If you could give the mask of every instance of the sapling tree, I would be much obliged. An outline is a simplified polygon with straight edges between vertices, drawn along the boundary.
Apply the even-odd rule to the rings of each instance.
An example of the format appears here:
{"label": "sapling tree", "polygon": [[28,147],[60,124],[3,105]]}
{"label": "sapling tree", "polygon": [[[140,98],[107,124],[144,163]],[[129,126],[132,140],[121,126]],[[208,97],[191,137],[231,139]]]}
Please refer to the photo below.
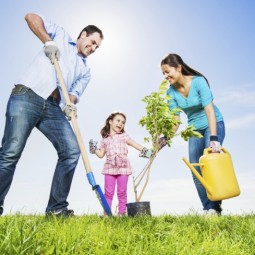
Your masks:
{"label": "sapling tree", "polygon": [[[184,130],[178,133],[176,130],[181,123],[175,116],[180,111],[179,109],[169,110],[169,104],[170,96],[166,92],[169,85],[168,81],[165,80],[160,84],[158,92],[154,92],[149,95],[144,97],[142,101],[146,103],[146,116],[142,117],[139,122],[141,126],[145,127],[149,134],[149,136],[144,138],[144,142],[152,143],[154,152],[154,154],[148,162],[145,167],[142,171],[137,177],[133,179],[136,202],[139,202],[146,186],[148,182],[150,170],[152,164],[157,154],[161,150],[159,142],[160,137],[165,137],[167,142],[167,146],[170,147],[172,142],[173,138],[179,135],[186,141],[187,141],[189,137],[202,137],[199,132],[195,131],[194,126],[189,126]],[[137,188],[146,174],[147,174],[146,180],[144,185],[139,195],[137,194]]]}

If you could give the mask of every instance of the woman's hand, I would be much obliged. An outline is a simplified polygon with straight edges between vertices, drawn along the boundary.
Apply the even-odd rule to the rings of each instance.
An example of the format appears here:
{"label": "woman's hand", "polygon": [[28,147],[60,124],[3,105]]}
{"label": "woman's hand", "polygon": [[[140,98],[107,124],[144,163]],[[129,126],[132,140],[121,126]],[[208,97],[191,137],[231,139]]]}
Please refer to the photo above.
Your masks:
{"label": "woman's hand", "polygon": [[209,147],[212,148],[212,152],[215,153],[220,153],[221,151],[221,146],[219,140],[218,142],[218,137],[216,136],[210,136],[210,143]]}

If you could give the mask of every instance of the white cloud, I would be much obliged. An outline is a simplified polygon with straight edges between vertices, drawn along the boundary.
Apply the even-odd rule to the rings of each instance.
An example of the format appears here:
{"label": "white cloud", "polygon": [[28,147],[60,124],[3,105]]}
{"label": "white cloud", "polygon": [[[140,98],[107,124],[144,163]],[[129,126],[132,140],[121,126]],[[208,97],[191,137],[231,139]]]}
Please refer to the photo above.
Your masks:
{"label": "white cloud", "polygon": [[240,107],[238,106],[247,107],[255,107],[255,99],[254,101],[255,95],[255,85],[253,84],[246,84],[242,85],[242,84],[237,87],[236,89],[233,85],[233,90],[230,90],[222,91],[220,96],[217,97],[217,103],[223,105],[223,103],[228,105],[231,106]]}
{"label": "white cloud", "polygon": [[249,128],[251,126],[255,126],[255,113],[251,113],[243,116],[238,116],[237,118],[230,120],[228,120],[225,124],[227,129],[240,129]]}

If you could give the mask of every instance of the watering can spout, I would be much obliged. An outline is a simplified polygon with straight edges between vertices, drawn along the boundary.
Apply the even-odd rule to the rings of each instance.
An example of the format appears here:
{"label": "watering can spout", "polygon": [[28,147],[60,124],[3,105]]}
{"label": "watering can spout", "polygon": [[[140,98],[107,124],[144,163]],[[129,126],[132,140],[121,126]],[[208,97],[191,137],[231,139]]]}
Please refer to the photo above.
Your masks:
{"label": "watering can spout", "polygon": [[200,166],[201,164],[191,164],[184,156],[182,159],[190,169],[192,172],[197,178],[200,182],[205,188],[208,194],[212,194],[212,190],[210,186],[200,174],[194,167],[194,165],[196,166]]}

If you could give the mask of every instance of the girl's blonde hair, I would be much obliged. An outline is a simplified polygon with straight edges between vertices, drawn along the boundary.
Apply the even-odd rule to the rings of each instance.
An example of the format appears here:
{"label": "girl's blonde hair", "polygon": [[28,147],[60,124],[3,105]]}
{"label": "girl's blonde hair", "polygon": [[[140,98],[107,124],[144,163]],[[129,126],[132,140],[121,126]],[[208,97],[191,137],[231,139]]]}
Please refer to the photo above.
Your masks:
{"label": "girl's blonde hair", "polygon": [[[116,117],[114,116],[121,115],[125,120],[126,123],[126,117],[124,113],[120,112],[114,112],[112,113],[111,113],[108,117],[105,122],[105,126],[101,129],[100,133],[103,138],[107,136],[108,135],[109,135],[110,130],[110,126],[109,121],[114,119]],[[120,132],[125,133],[124,127],[123,130]]]}

